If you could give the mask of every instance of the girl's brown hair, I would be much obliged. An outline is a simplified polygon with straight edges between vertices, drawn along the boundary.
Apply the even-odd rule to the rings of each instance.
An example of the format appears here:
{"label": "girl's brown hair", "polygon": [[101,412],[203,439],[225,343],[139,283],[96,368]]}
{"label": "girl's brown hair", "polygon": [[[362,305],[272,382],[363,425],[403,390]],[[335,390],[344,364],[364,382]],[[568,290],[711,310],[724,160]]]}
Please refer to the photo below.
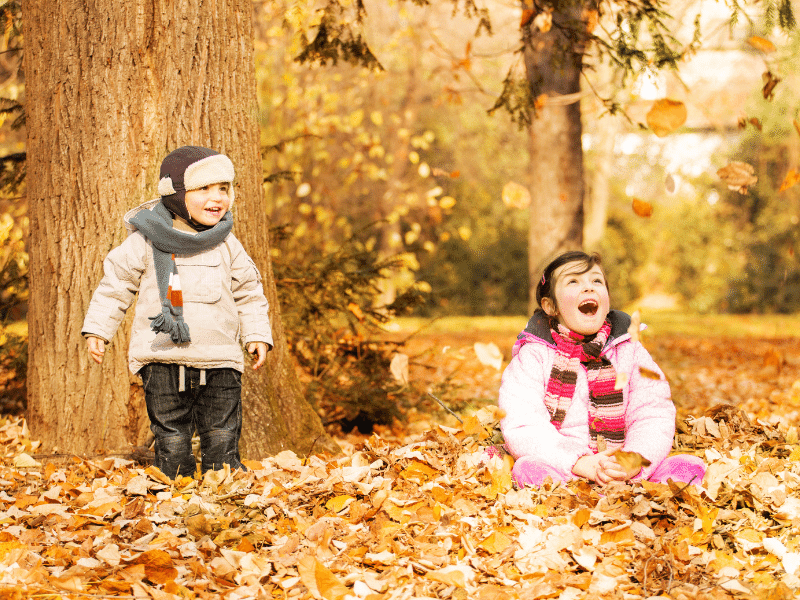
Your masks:
{"label": "girl's brown hair", "polygon": [[[553,275],[558,268],[566,264],[574,262],[583,263],[586,268],[576,274],[581,274],[587,272],[596,265],[602,266],[602,261],[600,255],[596,253],[588,254],[581,251],[570,251],[560,255],[549,264],[544,270],[542,277],[539,281],[536,288],[536,299],[541,308],[543,298],[549,298],[552,303],[556,306],[555,295],[555,281]],[[606,280],[606,286],[608,289],[608,284]]]}

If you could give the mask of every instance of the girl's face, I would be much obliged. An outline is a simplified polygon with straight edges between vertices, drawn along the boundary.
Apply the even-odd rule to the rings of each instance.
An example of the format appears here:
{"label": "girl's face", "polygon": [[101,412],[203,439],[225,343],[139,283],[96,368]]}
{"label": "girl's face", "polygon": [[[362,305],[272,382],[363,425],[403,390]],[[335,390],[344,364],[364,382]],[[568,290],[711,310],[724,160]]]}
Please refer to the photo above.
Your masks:
{"label": "girl's face", "polygon": [[583,335],[592,335],[601,329],[610,308],[610,301],[604,274],[600,266],[596,265],[581,274],[586,265],[580,261],[564,264],[553,272],[555,282],[554,291],[555,303],[549,298],[542,298],[542,307],[548,315],[556,317],[561,324],[576,333]]}

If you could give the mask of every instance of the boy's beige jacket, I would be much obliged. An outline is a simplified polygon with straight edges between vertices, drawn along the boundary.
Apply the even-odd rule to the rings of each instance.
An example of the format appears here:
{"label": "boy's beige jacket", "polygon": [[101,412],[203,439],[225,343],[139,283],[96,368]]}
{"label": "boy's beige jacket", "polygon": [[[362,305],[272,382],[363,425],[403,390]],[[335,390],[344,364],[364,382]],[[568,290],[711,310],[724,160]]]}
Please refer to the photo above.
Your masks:
{"label": "boy's beige jacket", "polygon": [[[131,372],[136,373],[146,364],[155,362],[180,364],[201,369],[232,368],[242,372],[244,368],[242,344],[259,341],[273,345],[267,302],[258,269],[241,244],[232,233],[216,248],[193,255],[175,256],[182,289],[184,318],[190,330],[191,343],[176,346],[167,334],[152,332],[149,319],[159,314],[161,309],[151,243],[140,233],[134,230],[119,247],[115,247],[104,260],[104,275],[92,298],[83,324],[82,333],[111,341],[128,309],[136,298],[129,350],[129,365]],[[125,214],[126,227],[136,211],[153,206],[152,200]]]}

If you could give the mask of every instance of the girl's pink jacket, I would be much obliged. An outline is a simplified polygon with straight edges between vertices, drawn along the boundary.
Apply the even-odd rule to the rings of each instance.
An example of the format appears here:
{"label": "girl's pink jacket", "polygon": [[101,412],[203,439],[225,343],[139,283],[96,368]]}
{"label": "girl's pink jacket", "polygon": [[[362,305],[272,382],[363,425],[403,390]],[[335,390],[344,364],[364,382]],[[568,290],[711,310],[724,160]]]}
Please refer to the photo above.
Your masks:
{"label": "girl's pink jacket", "polygon": [[[544,315],[534,315],[525,331],[533,334],[532,341],[522,346],[504,371],[499,394],[499,406],[505,413],[501,426],[507,450],[516,458],[526,456],[569,473],[580,456],[590,454],[588,417],[589,393],[585,369],[579,370],[575,393],[560,430],[553,425],[543,399],[556,353],[555,345],[542,321]],[[671,452],[675,430],[675,411],[668,382],[645,348],[638,342],[632,342],[625,326],[631,319],[624,313],[612,310],[612,331],[602,355],[608,358],[619,373],[629,373],[629,380],[623,389],[626,429],[624,450],[637,452],[652,462],[640,475],[645,480]],[[647,378],[641,374],[640,368],[659,374],[660,379]]]}

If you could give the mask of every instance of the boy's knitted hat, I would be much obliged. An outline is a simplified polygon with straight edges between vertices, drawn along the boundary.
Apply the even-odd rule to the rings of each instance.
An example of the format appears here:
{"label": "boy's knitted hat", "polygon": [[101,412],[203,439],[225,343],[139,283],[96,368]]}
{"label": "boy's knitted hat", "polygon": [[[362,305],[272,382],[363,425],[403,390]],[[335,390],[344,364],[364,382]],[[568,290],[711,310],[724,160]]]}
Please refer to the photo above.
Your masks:
{"label": "boy's knitted hat", "polygon": [[161,165],[158,189],[162,202],[169,211],[194,225],[185,203],[185,195],[186,191],[202,188],[207,185],[219,183],[229,183],[228,193],[231,209],[234,201],[233,181],[235,173],[231,160],[226,156],[212,149],[196,146],[183,146],[173,151],[165,157]]}

